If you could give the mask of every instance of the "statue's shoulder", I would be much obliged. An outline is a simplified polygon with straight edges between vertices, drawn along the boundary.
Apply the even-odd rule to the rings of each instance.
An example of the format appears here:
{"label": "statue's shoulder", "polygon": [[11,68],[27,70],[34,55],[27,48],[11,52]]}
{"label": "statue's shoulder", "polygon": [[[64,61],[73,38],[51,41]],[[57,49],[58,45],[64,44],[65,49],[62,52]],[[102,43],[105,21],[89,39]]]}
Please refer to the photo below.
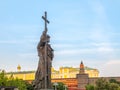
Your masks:
{"label": "statue's shoulder", "polygon": [[48,49],[52,51],[54,51],[52,48],[50,44],[48,44]]}

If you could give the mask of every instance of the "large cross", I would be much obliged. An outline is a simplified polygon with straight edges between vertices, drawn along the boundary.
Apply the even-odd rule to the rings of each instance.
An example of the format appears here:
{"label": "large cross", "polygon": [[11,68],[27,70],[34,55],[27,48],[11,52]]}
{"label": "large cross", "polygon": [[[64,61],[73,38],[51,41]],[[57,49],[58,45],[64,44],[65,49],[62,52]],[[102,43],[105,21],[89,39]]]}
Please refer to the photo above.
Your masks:
{"label": "large cross", "polygon": [[[47,70],[47,47],[45,43],[45,88],[46,90],[48,86],[47,73],[48,75]],[[47,12],[45,12],[45,16],[42,16],[42,18],[45,22],[45,31],[47,31],[47,22],[49,25],[49,21],[47,19]],[[47,42],[46,41],[46,43],[47,43]]]}
{"label": "large cross", "polygon": [[47,19],[47,12],[45,12],[45,16],[42,16],[42,18],[45,22],[45,29],[47,29],[47,22],[49,25],[49,21]]}

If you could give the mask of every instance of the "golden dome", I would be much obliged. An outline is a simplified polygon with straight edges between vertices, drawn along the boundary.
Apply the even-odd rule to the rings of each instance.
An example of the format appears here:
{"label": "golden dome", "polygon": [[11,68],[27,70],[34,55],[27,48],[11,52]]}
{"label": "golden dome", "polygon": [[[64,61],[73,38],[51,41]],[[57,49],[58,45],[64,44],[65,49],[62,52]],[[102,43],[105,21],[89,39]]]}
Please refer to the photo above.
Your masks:
{"label": "golden dome", "polygon": [[19,71],[21,70],[21,66],[19,64],[17,67],[18,72]]}

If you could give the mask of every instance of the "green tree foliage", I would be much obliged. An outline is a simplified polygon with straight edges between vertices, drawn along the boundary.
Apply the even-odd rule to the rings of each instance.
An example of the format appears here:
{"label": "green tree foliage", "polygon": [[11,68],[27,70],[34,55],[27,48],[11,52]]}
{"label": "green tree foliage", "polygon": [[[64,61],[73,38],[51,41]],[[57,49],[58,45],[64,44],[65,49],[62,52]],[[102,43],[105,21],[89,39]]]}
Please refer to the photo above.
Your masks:
{"label": "green tree foliage", "polygon": [[120,82],[115,80],[116,79],[110,79],[109,82],[111,83],[115,83],[120,85]]}
{"label": "green tree foliage", "polygon": [[27,87],[27,90],[34,90],[33,86],[31,86],[33,85],[27,82],[25,82]]}
{"label": "green tree foliage", "polygon": [[107,82],[104,78],[100,78],[96,81],[96,85],[95,90],[120,90],[120,82],[116,81],[115,79],[111,79],[108,81]]}
{"label": "green tree foliage", "polygon": [[95,90],[94,87],[94,85],[86,85],[85,89],[86,87],[86,90]]}
{"label": "green tree foliage", "polygon": [[6,86],[7,84],[8,79],[5,75],[4,71],[3,70],[0,74],[0,86]]}
{"label": "green tree foliage", "polygon": [[110,79],[109,82],[110,83],[109,86],[109,90],[120,90],[120,82],[114,79]]}
{"label": "green tree foliage", "polygon": [[20,79],[16,79],[18,78],[14,79],[14,78],[12,74],[11,74],[10,78],[8,78],[5,76],[5,72],[3,70],[0,74],[0,86],[14,86],[18,88],[20,90],[33,90],[33,89],[32,85]]}
{"label": "green tree foliage", "polygon": [[119,89],[119,85],[116,83],[109,83],[109,90],[118,90]]}
{"label": "green tree foliage", "polygon": [[120,85],[119,88],[116,90],[120,90]]}
{"label": "green tree foliage", "polygon": [[96,90],[109,90],[109,83],[103,78],[99,78],[96,82]]}

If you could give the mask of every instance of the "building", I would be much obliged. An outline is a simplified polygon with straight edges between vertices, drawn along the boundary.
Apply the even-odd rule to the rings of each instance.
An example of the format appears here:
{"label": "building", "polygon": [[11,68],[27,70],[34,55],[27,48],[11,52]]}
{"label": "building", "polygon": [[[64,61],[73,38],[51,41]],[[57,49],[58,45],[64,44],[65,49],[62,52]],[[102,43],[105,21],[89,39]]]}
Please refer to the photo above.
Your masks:
{"label": "building", "polygon": [[[52,66],[51,71],[52,72],[51,77],[52,79],[67,78],[76,78],[76,76],[79,72],[79,68],[69,67],[60,67],[59,70],[55,70]],[[34,80],[35,75],[35,71],[21,71],[21,66],[19,65],[18,64],[17,69],[19,71],[15,72],[8,72],[7,75],[9,78],[11,75],[12,74],[14,78],[17,78],[25,80]],[[99,75],[99,71],[96,69],[91,68],[87,67],[85,67],[85,73],[88,73],[89,77],[98,77]]]}
{"label": "building", "polygon": [[[76,74],[79,74],[79,68],[69,67],[60,67],[59,70],[55,70],[52,66],[52,71],[51,69],[52,73],[51,77],[52,79],[59,78],[76,78]],[[86,66],[84,69],[85,69],[85,74],[86,72],[89,76],[90,77],[98,77],[99,75],[99,71],[97,69],[91,68],[90,68]]]}
{"label": "building", "polygon": [[[97,77],[99,76],[99,71],[96,69],[91,68],[87,67],[85,67],[82,61],[79,68],[67,67],[60,67],[60,69],[59,70],[55,70],[53,67],[51,71],[52,71],[52,76],[51,74],[52,79],[51,81],[52,83],[63,82],[69,89],[70,90],[85,90],[85,86],[88,84],[92,84],[95,85],[96,80],[99,80],[97,79],[101,77]],[[10,77],[11,75],[15,78],[17,78],[22,79],[26,81],[31,82],[34,80],[35,75],[35,71],[20,71],[21,67],[20,69],[20,65],[19,67],[18,70],[19,68],[18,72],[11,72],[7,73],[7,76]],[[120,82],[120,77],[102,77],[105,78],[107,80],[114,79]]]}
{"label": "building", "polygon": [[[77,86],[77,82],[78,84],[76,77],[77,73],[78,75],[80,70],[78,69],[80,68],[68,67],[60,67],[59,70],[55,70],[52,66],[51,70],[52,72],[51,76],[52,80],[53,83],[58,82],[62,82],[68,86],[69,87],[76,88]],[[22,79],[26,81],[31,82],[34,80],[35,76],[35,71],[21,71],[21,66],[19,65],[18,64],[17,69],[19,71],[15,72],[8,72],[7,75],[9,77],[11,77],[11,75],[15,78],[17,78]],[[91,68],[87,67],[84,68],[85,73],[88,73],[89,77],[98,77],[99,75],[99,71],[96,69]]]}
{"label": "building", "polygon": [[77,80],[77,88],[80,89],[84,90],[86,85],[89,84],[89,77],[87,73],[85,73],[85,70],[83,62],[81,62],[79,71],[79,75],[78,73],[76,78]]}

